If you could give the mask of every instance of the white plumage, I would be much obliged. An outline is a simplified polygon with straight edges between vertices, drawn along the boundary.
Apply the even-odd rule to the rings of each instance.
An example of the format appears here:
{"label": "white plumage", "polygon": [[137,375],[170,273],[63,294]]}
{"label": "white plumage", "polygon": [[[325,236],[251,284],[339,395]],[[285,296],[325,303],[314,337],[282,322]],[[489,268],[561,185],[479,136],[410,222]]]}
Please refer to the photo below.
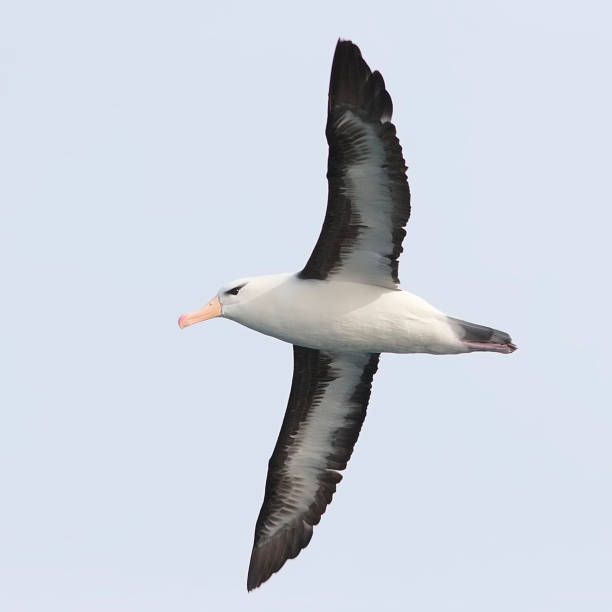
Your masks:
{"label": "white plumage", "polygon": [[218,295],[222,308],[222,316],[242,324],[254,330],[290,343],[309,348],[340,352],[391,353],[423,353],[446,354],[469,352],[469,347],[459,339],[457,333],[448,317],[419,297],[398,289],[389,289],[374,285],[336,280],[301,280],[291,273],[242,279],[234,282],[231,286],[244,285],[237,295],[228,294],[223,288]]}

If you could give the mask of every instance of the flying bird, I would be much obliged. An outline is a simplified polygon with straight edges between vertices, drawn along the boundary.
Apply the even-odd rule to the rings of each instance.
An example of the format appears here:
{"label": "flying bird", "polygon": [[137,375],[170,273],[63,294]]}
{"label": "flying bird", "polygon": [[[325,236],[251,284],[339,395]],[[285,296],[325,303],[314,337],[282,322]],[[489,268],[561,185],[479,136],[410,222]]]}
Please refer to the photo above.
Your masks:
{"label": "flying bird", "polygon": [[180,328],[221,316],[293,345],[294,370],[288,404],[276,446],[269,461],[264,500],[256,524],[247,582],[248,591],[256,588],[307,546],[341,479],[362,426],[381,352],[455,354],[479,351],[510,353],[516,349],[508,333],[445,315],[424,300],[399,288],[398,263],[410,210],[410,194],[402,152],[392,120],[392,102],[380,72],[372,72],[354,43],[339,39],[335,50],[330,79],[326,135],[329,146],[327,210],[320,235],[304,268],[296,273],[241,278],[222,287],[214,298],[202,308],[179,318]]}

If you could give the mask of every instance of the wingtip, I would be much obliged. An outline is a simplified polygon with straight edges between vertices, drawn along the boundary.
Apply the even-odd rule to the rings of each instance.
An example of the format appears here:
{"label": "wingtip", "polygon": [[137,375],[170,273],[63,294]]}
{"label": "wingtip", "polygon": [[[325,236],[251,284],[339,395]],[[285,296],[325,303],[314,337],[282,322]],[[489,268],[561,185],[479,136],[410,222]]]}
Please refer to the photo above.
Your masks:
{"label": "wingtip", "polygon": [[247,580],[247,592],[249,593],[257,589],[274,574],[270,574],[267,578],[256,578],[251,576],[250,571]]}
{"label": "wingtip", "polygon": [[384,79],[378,70],[373,72],[363,57],[359,47],[350,40],[338,39],[332,62],[328,99],[328,113],[332,113],[335,109],[347,106],[359,113],[367,120],[386,123],[391,120],[393,109],[391,98],[385,87]]}
{"label": "wingtip", "polygon": [[257,583],[254,579],[252,572],[252,562],[249,566],[246,584],[247,592],[250,592],[257,588],[261,583]]}

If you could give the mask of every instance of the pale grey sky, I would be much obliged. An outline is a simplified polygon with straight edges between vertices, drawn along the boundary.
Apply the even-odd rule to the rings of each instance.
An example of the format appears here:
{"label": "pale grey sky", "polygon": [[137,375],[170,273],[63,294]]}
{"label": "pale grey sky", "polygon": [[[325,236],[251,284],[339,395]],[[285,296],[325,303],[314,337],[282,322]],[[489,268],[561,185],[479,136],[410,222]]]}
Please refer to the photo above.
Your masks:
{"label": "pale grey sky", "polygon": [[[611,147],[610,13],[606,2],[312,2],[303,4],[259,2],[26,2],[2,2],[0,16],[0,260],[2,265],[0,428],[0,609],[15,612],[94,612],[323,609],[500,612],[612,610],[612,423],[609,375]],[[255,521],[262,499],[267,465],[283,416],[292,370],[290,347],[221,319],[179,332],[176,316],[200,306],[225,282],[240,276],[297,270],[304,264],[318,235],[326,200],[324,128],[328,77],[337,37],[353,38],[372,68],[381,70],[394,101],[394,118],[408,165],[414,205],[400,268],[402,285],[452,315],[509,331],[520,348],[514,355],[383,356],[363,431],[338,493],[306,550],[256,592],[246,595],[245,583]]]}

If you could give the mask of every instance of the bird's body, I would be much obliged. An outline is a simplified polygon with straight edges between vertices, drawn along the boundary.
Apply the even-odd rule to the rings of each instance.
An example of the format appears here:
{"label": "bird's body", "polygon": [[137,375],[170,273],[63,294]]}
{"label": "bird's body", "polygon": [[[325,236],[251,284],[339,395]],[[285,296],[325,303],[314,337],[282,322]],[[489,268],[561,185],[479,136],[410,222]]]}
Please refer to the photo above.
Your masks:
{"label": "bird's body", "polygon": [[398,262],[410,210],[410,195],[402,151],[391,120],[393,106],[380,72],[371,72],[354,43],[339,40],[332,64],[326,133],[329,146],[328,174],[329,193],[326,215],[318,241],[304,268],[298,273],[245,278],[224,286],[204,308],[179,318],[181,328],[219,315],[293,345],[294,371],[289,401],[279,436],[269,464],[263,504],[258,518],[247,581],[248,590],[256,588],[308,545],[315,526],[329,504],[353,450],[366,413],[373,378],[382,352],[452,354],[482,351],[509,353],[516,348],[507,333],[447,316],[421,298],[399,289]]}
{"label": "bird's body", "polygon": [[460,328],[457,323],[416,295],[401,290],[354,282],[300,279],[294,274],[278,274],[234,281],[233,286],[243,284],[240,302],[224,305],[223,316],[240,323],[254,330],[292,344],[309,348],[337,352],[457,354],[475,350],[460,338]]}

